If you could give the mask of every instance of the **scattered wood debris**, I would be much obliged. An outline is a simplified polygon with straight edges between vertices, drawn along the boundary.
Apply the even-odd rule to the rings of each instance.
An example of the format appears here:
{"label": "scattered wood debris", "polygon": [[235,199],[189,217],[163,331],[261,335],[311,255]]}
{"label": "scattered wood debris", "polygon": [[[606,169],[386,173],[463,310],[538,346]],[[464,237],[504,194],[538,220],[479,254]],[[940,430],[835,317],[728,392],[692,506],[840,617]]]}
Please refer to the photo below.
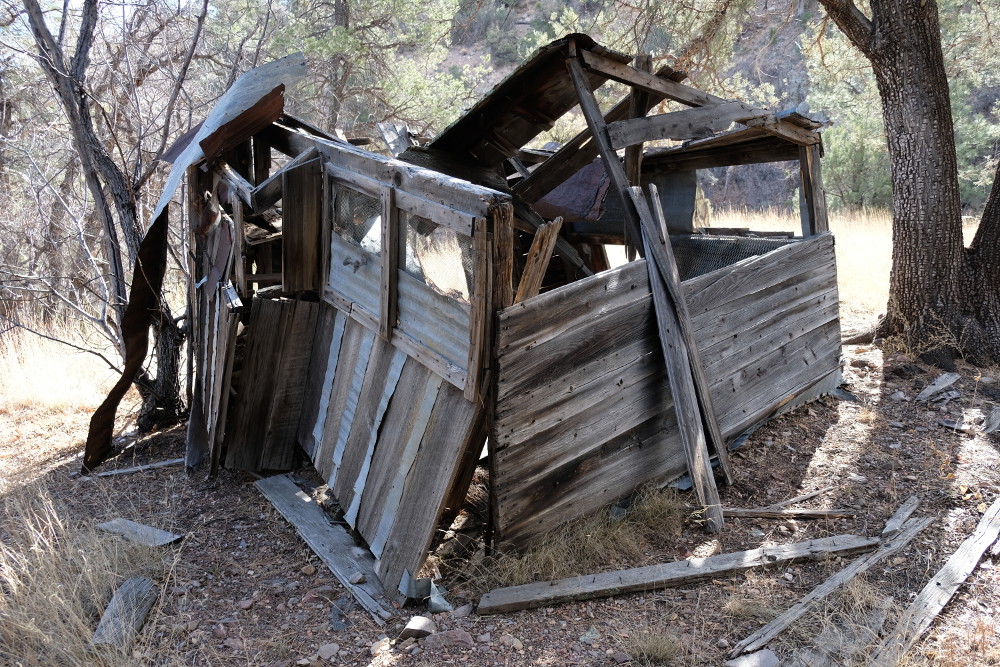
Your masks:
{"label": "scattered wood debris", "polygon": [[185,459],[182,457],[143,465],[94,473],[94,476],[99,477],[118,476],[116,475],[129,474],[149,470],[175,466],[183,464]]}
{"label": "scattered wood debris", "polygon": [[732,518],[766,518],[781,519],[785,518],[798,519],[817,519],[846,518],[855,516],[856,512],[846,509],[800,509],[796,508],[788,509],[768,507],[758,508],[731,508],[727,507],[722,510],[725,517]]}
{"label": "scattered wood debris", "polygon": [[116,519],[96,525],[99,529],[119,535],[133,542],[152,547],[157,547],[174,543],[182,539],[183,535],[177,534],[122,518],[114,518]]}
{"label": "scattered wood debris", "polygon": [[477,608],[479,615],[500,613],[608,596],[634,591],[645,591],[697,582],[714,577],[739,573],[755,567],[784,565],[790,562],[821,559],[834,555],[849,555],[872,550],[880,544],[879,539],[850,535],[840,535],[784,545],[774,546],[612,572],[581,576],[555,581],[535,583],[492,590],[482,597]]}
{"label": "scattered wood debris", "polygon": [[997,542],[1000,531],[1000,497],[987,510],[974,531],[962,544],[939,571],[925,586],[904,612],[895,629],[887,635],[872,656],[869,664],[876,666],[895,666],[930,626],[936,617],[947,604],[976,567],[984,552]]}
{"label": "scattered wood debris", "polygon": [[744,653],[755,651],[762,648],[772,639],[808,611],[812,604],[824,598],[870,568],[881,560],[897,552],[904,547],[921,531],[933,522],[932,518],[914,519],[906,519],[915,508],[908,501],[888,520],[886,528],[899,524],[901,528],[893,528],[891,536],[882,543],[877,550],[862,556],[815,588],[802,598],[797,603],[759,630],[737,644],[731,652],[730,657],[734,658]]}
{"label": "scattered wood debris", "polygon": [[94,646],[110,646],[124,653],[128,652],[138,632],[144,624],[149,611],[159,595],[159,590],[152,581],[144,577],[132,577],[123,582],[113,596],[103,614],[91,640]]}

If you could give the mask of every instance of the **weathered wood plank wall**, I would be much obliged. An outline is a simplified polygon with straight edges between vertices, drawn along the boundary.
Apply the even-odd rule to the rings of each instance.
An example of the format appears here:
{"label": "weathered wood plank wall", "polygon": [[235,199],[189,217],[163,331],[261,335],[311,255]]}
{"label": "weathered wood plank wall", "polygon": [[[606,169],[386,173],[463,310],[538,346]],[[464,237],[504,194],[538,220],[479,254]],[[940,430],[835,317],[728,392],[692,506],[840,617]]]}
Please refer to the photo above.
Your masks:
{"label": "weathered wood plank wall", "polygon": [[[686,471],[659,345],[645,265],[640,261],[597,275],[510,307],[499,314],[497,395],[495,433],[499,538],[522,547],[562,522],[613,501],[645,483],[662,483]],[[823,234],[682,282],[722,433],[728,440],[770,415],[779,406],[839,372],[840,338],[832,235]]]}

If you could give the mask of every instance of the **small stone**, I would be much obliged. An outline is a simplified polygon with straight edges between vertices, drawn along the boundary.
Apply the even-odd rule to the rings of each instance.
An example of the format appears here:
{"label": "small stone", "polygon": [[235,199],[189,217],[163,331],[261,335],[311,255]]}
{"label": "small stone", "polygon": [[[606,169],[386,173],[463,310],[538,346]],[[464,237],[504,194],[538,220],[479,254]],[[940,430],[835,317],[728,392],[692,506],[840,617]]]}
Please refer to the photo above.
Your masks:
{"label": "small stone", "polygon": [[491,640],[491,633],[487,632],[476,636],[476,640],[481,643],[489,643]]}
{"label": "small stone", "polygon": [[778,667],[780,663],[778,656],[768,648],[754,653],[744,655],[732,660],[726,662],[724,667]]}
{"label": "small stone", "polygon": [[243,650],[244,646],[243,641],[239,638],[231,637],[226,639],[223,643],[227,648],[238,651]]}
{"label": "small stone", "polygon": [[372,656],[377,655],[390,647],[391,642],[390,642],[389,638],[385,637],[371,644],[370,651]]}
{"label": "small stone", "polygon": [[365,582],[366,578],[364,574],[360,572],[356,572],[352,574],[348,581],[354,585],[358,585]]}
{"label": "small stone", "polygon": [[893,428],[901,429],[905,428],[905,424],[901,422],[897,421],[889,421],[889,426]]}
{"label": "small stone", "polygon": [[313,565],[309,564],[301,568],[300,572],[304,575],[309,576],[315,575],[318,569]]}
{"label": "small stone", "polygon": [[308,657],[304,657],[297,660],[295,664],[302,667],[307,667],[313,663],[312,659]]}
{"label": "small stone", "polygon": [[848,479],[854,482],[861,484],[865,483],[868,481],[866,476],[852,473],[848,475]]}
{"label": "small stone", "polygon": [[186,625],[186,629],[190,632],[196,631],[202,622],[199,620],[191,620]]}
{"label": "small stone", "polygon": [[226,625],[220,623],[213,626],[212,631],[213,636],[219,639],[226,639],[228,636],[228,630]]}
{"label": "small stone", "polygon": [[244,610],[249,609],[253,606],[255,600],[251,599],[244,599],[239,602],[238,605],[239,608]]}
{"label": "small stone", "polygon": [[579,637],[579,641],[586,644],[592,644],[600,639],[600,634],[597,630],[595,626],[591,626],[584,634]]}
{"label": "small stone", "polygon": [[758,528],[752,528],[750,532],[751,536],[758,538],[764,537],[765,533]]}
{"label": "small stone", "polygon": [[409,620],[404,628],[399,634],[398,639],[403,640],[410,638],[414,638],[419,639],[435,633],[437,629],[433,621],[427,617],[421,616],[414,616]]}
{"label": "small stone", "polygon": [[897,392],[892,393],[889,398],[894,401],[905,401],[910,400],[906,396],[904,392],[900,391],[895,391]]}
{"label": "small stone", "polygon": [[187,589],[183,587],[179,586],[174,586],[170,588],[170,593],[175,596],[182,596],[187,594]]}
{"label": "small stone", "polygon": [[929,429],[925,427],[921,426],[917,426],[914,430],[918,432],[925,433],[929,432]]}
{"label": "small stone", "polygon": [[716,647],[722,649],[726,649],[730,647],[729,642],[724,638],[720,637],[716,643]]}
{"label": "small stone", "polygon": [[461,606],[451,612],[451,617],[454,619],[466,618],[471,614],[473,610],[473,606],[470,602],[466,604]]}
{"label": "small stone", "polygon": [[617,664],[624,664],[628,663],[632,661],[632,657],[627,653],[620,651],[616,651],[611,654],[611,659]]}
{"label": "small stone", "polygon": [[438,649],[444,647],[473,647],[475,643],[471,635],[464,630],[458,629],[454,629],[433,634],[426,637],[423,645],[426,650]]}
{"label": "small stone", "polygon": [[320,658],[324,660],[331,661],[341,649],[337,643],[329,643],[319,647],[317,653]]}
{"label": "small stone", "polygon": [[398,644],[396,647],[398,650],[402,650],[404,651],[414,644],[418,641],[413,637],[409,637]]}
{"label": "small stone", "polygon": [[783,574],[783,578],[785,581],[792,582],[794,581],[794,576],[791,572],[787,572]]}

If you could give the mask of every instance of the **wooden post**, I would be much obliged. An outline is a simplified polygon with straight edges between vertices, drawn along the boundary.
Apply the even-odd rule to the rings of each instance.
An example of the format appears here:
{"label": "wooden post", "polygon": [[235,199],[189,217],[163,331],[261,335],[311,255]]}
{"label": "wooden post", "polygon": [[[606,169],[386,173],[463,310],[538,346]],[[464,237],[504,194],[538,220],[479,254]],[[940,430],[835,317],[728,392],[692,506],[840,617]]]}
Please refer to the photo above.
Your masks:
{"label": "wooden post", "polygon": [[[667,273],[650,253],[662,254],[654,247],[658,236],[650,221],[645,221],[642,238],[647,260],[647,269],[659,331],[659,335],[678,424],[678,428],[688,467],[699,503],[705,509],[706,525],[710,532],[718,532],[722,528],[724,521],[723,511],[712,471],[700,409],[692,375],[689,352],[681,332],[679,307],[672,299],[667,290]],[[636,207],[644,206],[640,191],[637,187],[638,193],[635,203]]]}
{"label": "wooden post", "polygon": [[398,270],[399,266],[399,210],[396,205],[395,188],[384,184],[381,194],[382,211],[381,220],[381,277],[379,327],[379,335],[387,342],[391,340],[392,331],[396,323]]}
{"label": "wooden post", "polygon": [[[641,165],[643,154],[643,146],[641,143],[627,147],[625,153],[625,169],[627,180],[631,186],[641,186]],[[646,117],[649,94],[639,87],[632,87],[629,98],[629,118],[635,119]],[[650,73],[652,66],[652,58],[648,53],[635,57],[635,68],[640,71]],[[634,261],[636,254],[636,245],[640,239],[631,238],[627,233],[625,239],[626,254],[628,261]]]}
{"label": "wooden post", "polygon": [[525,267],[513,303],[518,303],[539,293],[562,223],[562,218],[558,217],[554,220],[544,224],[538,228],[528,254]]}
{"label": "wooden post", "polygon": [[807,237],[829,230],[829,226],[824,191],[822,181],[820,161],[821,147],[820,143],[806,146],[800,146],[799,155],[802,201],[800,211],[803,237]]}
{"label": "wooden post", "polygon": [[669,240],[666,222],[657,188],[654,184],[650,184],[649,190],[659,229],[658,243],[654,241],[654,258],[660,269],[668,291],[675,305],[684,345],[687,349],[690,361],[690,367],[700,407],[701,414],[709,442],[719,459],[727,484],[733,484],[733,473],[726,445],[719,426],[708,382],[688,311],[675,258]]}
{"label": "wooden post", "polygon": [[578,59],[574,56],[567,58],[567,66],[578,95],[580,106],[612,184],[614,190],[620,198],[625,216],[626,235],[636,239],[641,238],[639,215],[629,193],[628,180],[623,166],[616,153],[612,148],[604,118],[588,84],[586,76]]}

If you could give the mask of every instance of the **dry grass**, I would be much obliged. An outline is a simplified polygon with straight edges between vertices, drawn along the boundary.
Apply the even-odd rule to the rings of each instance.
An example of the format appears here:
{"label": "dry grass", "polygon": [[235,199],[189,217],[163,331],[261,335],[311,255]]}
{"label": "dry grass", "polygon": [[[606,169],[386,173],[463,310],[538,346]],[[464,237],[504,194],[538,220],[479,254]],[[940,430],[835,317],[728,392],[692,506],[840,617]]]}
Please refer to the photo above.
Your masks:
{"label": "dry grass", "polygon": [[630,664],[639,667],[649,667],[665,665],[674,665],[689,664],[691,657],[683,642],[674,634],[666,623],[639,628],[621,641],[622,649],[632,657]]}
{"label": "dry grass", "polygon": [[[54,412],[82,408],[92,410],[100,404],[115,376],[105,363],[93,355],[78,351],[54,341],[44,339],[21,329],[12,329],[0,335],[0,377],[4,377],[4,390],[0,398],[0,410],[11,412],[27,407],[37,410],[40,406]],[[52,337],[77,342],[72,331],[58,331]]]}
{"label": "dry grass", "polygon": [[106,605],[118,585],[130,576],[143,575],[162,582],[170,564],[163,561],[163,553],[99,531],[87,523],[75,523],[65,517],[72,515],[39,484],[8,489],[0,502],[0,587],[4,594],[0,598],[0,663],[28,665],[116,665],[135,664],[133,657],[105,651],[97,652],[89,645],[89,640]]}
{"label": "dry grass", "polygon": [[672,489],[659,490],[654,487],[644,487],[637,494],[624,516],[616,518],[606,510],[568,523],[548,536],[546,540],[522,554],[504,552],[485,560],[470,563],[465,572],[472,589],[481,591],[533,582],[558,579],[617,568],[625,562],[643,561],[661,546],[663,540],[679,534],[684,520],[689,513],[681,496]]}

